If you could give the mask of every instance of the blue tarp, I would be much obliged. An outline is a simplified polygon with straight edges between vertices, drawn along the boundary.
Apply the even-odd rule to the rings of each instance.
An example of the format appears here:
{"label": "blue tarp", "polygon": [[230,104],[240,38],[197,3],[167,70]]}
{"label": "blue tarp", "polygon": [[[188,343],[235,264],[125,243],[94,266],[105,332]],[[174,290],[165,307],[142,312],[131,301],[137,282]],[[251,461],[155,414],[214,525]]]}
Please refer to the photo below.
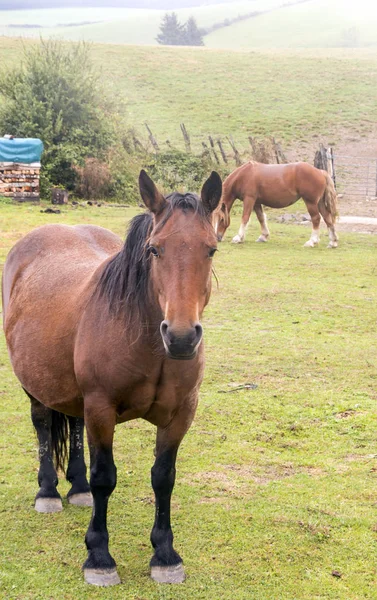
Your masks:
{"label": "blue tarp", "polygon": [[43,149],[43,143],[40,139],[28,138],[14,138],[12,139],[0,138],[0,162],[23,163],[28,164],[36,162],[40,162]]}

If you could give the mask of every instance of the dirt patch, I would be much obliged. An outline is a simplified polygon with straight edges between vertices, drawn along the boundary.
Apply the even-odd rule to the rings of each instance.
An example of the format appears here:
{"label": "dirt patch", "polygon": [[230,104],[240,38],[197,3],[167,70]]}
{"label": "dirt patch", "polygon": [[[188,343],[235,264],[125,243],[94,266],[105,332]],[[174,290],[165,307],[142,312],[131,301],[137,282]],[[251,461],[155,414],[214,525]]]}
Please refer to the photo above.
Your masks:
{"label": "dirt patch", "polygon": [[300,474],[304,473],[314,477],[318,477],[323,475],[323,470],[317,467],[307,466],[300,466],[296,467],[291,464],[254,466],[240,465],[231,465],[224,466],[222,471],[211,471],[198,473],[185,480],[187,485],[209,484],[215,492],[219,494],[212,497],[207,497],[202,501],[206,503],[214,501],[220,502],[223,495],[238,496],[242,494],[250,493],[250,484],[264,485]]}
{"label": "dirt patch", "polygon": [[[363,215],[365,216],[349,215],[339,216],[336,225],[337,232],[342,231],[371,234],[377,234],[377,216]],[[306,213],[284,213],[279,216],[275,210],[271,215],[272,220],[275,220],[280,223],[297,223],[311,226],[311,221],[309,215]],[[371,213],[377,215],[377,207],[370,210]],[[325,229],[324,221],[321,221],[321,227]]]}

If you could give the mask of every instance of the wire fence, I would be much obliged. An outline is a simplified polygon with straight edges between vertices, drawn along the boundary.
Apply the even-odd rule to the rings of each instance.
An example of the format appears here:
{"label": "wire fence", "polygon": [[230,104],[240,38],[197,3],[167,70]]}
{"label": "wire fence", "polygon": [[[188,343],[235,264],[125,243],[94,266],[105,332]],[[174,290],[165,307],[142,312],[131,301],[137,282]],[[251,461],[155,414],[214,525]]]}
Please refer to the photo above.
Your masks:
{"label": "wire fence", "polygon": [[334,153],[332,154],[333,160],[334,173],[336,180],[337,192],[351,197],[355,196],[363,197],[369,200],[377,200],[377,158],[372,158],[358,157]]}

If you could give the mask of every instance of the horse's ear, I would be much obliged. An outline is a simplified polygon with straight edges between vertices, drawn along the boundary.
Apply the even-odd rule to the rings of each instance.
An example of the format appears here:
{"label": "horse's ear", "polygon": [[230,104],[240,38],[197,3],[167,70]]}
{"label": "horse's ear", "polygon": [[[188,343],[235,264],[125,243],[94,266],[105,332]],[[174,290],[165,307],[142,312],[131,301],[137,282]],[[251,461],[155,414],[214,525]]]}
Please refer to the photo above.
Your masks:
{"label": "horse's ear", "polygon": [[141,170],[139,176],[139,186],[140,194],[147,208],[152,212],[157,215],[163,210],[166,204],[166,201],[164,197],[158,190],[152,179],[148,175],[144,170]]}
{"label": "horse's ear", "polygon": [[206,181],[203,186],[201,192],[201,198],[204,206],[208,214],[212,213],[217,207],[219,203],[221,197],[222,191],[222,181],[219,174],[217,172],[213,171],[210,176]]}

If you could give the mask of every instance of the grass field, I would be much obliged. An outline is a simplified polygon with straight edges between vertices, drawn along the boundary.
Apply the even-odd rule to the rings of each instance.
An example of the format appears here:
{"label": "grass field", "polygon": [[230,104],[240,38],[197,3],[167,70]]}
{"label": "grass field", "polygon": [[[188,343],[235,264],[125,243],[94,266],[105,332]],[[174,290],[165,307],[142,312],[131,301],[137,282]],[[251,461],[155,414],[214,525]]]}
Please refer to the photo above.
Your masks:
{"label": "grass field", "polygon": [[[319,140],[332,144],[348,136],[370,136],[377,120],[377,105],[375,101],[375,92],[377,85],[377,57],[361,50],[352,53],[338,54],[295,52],[233,52],[217,50],[161,47],[157,48],[109,45],[92,45],[93,58],[102,70],[104,83],[130,126],[135,127],[141,136],[146,137],[144,124],[146,120],[163,148],[167,139],[179,147],[184,147],[179,124],[184,121],[191,136],[194,149],[200,150],[202,141],[209,135],[224,137],[232,134],[239,149],[249,148],[248,136],[275,136],[286,144],[304,145]],[[4,69],[17,65],[21,56],[22,45],[20,40],[0,38],[0,63]]]}
{"label": "grass field", "polygon": [[[271,242],[256,245],[257,229],[255,222],[243,247],[229,244],[239,222],[235,219],[215,261],[220,284],[214,291],[204,319],[207,367],[196,421],[181,446],[173,505],[173,522],[177,549],[183,554],[188,579],[179,587],[159,587],[148,579],[149,539],[153,510],[149,473],[153,458],[154,429],[146,423],[135,421],[117,428],[115,452],[119,482],[110,502],[109,525],[112,553],[117,561],[123,585],[107,590],[90,588],[83,584],[80,567],[85,558],[84,537],[89,517],[87,510],[65,504],[63,513],[48,516],[35,513],[32,507],[36,490],[37,455],[27,401],[11,371],[2,336],[0,343],[0,431],[1,457],[0,472],[1,520],[0,597],[9,600],[90,600],[94,599],[151,600],[349,600],[374,599],[377,582],[375,555],[377,530],[376,395],[377,368],[375,326],[377,237],[343,233],[337,251],[326,250],[325,238],[318,249],[304,249],[308,228],[271,222]],[[123,236],[127,220],[137,211],[112,208],[65,208],[61,215],[40,214],[40,207],[0,205],[0,264],[13,243],[33,227],[48,222],[89,222],[106,226]],[[235,385],[257,383],[257,389],[233,391]],[[65,494],[69,486],[61,480],[60,491]]]}

